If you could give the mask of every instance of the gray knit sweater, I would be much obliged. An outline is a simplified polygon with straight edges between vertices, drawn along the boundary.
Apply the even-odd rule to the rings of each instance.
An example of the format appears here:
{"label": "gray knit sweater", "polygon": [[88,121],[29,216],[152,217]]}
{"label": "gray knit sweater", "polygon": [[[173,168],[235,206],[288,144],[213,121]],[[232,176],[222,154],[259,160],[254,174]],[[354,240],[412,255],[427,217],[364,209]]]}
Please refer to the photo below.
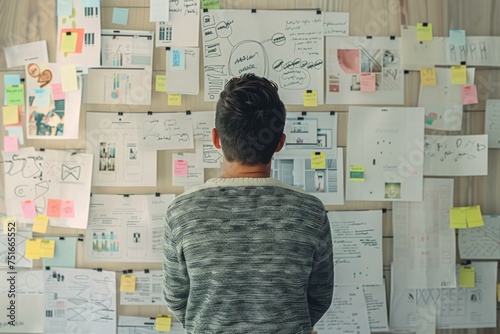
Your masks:
{"label": "gray knit sweater", "polygon": [[166,218],[164,256],[164,297],[169,307],[188,333],[210,334],[229,333],[233,334],[262,333],[311,333],[312,327],[322,316],[330,306],[333,292],[333,254],[329,222],[322,202],[315,197],[272,178],[221,178],[208,180],[204,185],[192,189],[176,198],[167,211]]}

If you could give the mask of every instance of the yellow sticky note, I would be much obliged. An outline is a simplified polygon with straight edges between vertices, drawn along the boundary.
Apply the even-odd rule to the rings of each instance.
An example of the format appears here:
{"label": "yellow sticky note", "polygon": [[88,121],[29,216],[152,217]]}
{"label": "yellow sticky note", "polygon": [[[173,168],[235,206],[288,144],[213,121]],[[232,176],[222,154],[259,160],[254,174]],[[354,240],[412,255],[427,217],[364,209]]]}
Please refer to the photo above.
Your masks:
{"label": "yellow sticky note", "polygon": [[466,208],[458,207],[454,207],[456,208],[450,208],[450,227],[455,229],[462,228],[467,228],[466,212]]}
{"label": "yellow sticky note", "polygon": [[432,41],[433,38],[432,23],[418,23],[417,26],[417,40],[420,41]]}
{"label": "yellow sticky note", "polygon": [[158,92],[166,92],[166,75],[156,75],[156,81],[155,90]]}
{"label": "yellow sticky note", "polygon": [[497,285],[497,301],[500,302],[500,283],[498,284]]}
{"label": "yellow sticky note", "polygon": [[135,292],[136,282],[136,276],[134,275],[122,275],[121,279],[120,290],[122,292]]}
{"label": "yellow sticky note", "polygon": [[314,169],[326,169],[326,156],[325,152],[312,152],[311,155],[311,168]]}
{"label": "yellow sticky note", "polygon": [[12,233],[16,233],[17,231],[17,219],[15,216],[11,216],[9,217],[3,217],[2,221],[3,223],[3,233],[5,234]]}
{"label": "yellow sticky note", "polygon": [[40,259],[40,257],[41,239],[27,239],[26,242],[25,257],[29,259]]}
{"label": "yellow sticky note", "polygon": [[182,95],[180,94],[168,94],[168,105],[175,106],[180,106],[182,102]]}
{"label": "yellow sticky note", "polygon": [[306,90],[308,91],[304,91],[304,106],[309,106],[313,107],[318,106],[317,95],[317,91],[313,90]]}
{"label": "yellow sticky note", "polygon": [[470,228],[484,226],[484,222],[482,216],[480,208],[480,206],[474,206],[472,207],[468,207],[466,211],[466,216],[467,226]]}
{"label": "yellow sticky note", "polygon": [[451,83],[454,85],[465,85],[467,81],[467,73],[466,69],[467,69],[465,65],[462,65],[458,66],[451,66]]}
{"label": "yellow sticky note", "polygon": [[74,65],[64,65],[60,67],[61,71],[61,78],[63,91],[65,92],[78,90],[78,85],[76,73],[76,66]]}
{"label": "yellow sticky note", "polygon": [[365,170],[364,166],[350,166],[349,173],[349,180],[352,181],[365,181]]}
{"label": "yellow sticky note", "polygon": [[33,232],[42,233],[46,233],[47,228],[49,219],[47,216],[43,215],[37,215],[35,218],[34,223],[32,229]]}
{"label": "yellow sticky note", "polygon": [[437,82],[436,77],[436,73],[435,68],[426,68],[422,67],[420,71],[421,79],[421,86],[436,86]]}
{"label": "yellow sticky note", "polygon": [[74,53],[76,51],[78,34],[77,32],[70,32],[62,34],[61,49],[62,52],[70,53]]}
{"label": "yellow sticky note", "polygon": [[163,316],[159,315],[156,319],[156,328],[154,328],[158,331],[170,331],[171,327],[171,317],[167,316]]}
{"label": "yellow sticky note", "polygon": [[54,257],[55,247],[55,240],[44,240],[40,239],[40,257],[43,258],[52,258]]}
{"label": "yellow sticky note", "polygon": [[461,266],[459,270],[459,287],[468,288],[474,288],[475,286],[475,268],[469,266],[465,267]]}
{"label": "yellow sticky note", "polygon": [[19,118],[18,107],[15,105],[11,105],[9,106],[3,106],[3,123],[5,126],[8,125],[19,124]]}

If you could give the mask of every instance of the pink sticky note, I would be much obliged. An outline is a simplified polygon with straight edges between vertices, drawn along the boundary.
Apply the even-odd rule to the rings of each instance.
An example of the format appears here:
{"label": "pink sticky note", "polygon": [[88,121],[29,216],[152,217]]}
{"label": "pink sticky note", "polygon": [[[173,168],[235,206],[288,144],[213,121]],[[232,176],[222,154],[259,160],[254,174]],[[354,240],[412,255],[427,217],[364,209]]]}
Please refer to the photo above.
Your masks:
{"label": "pink sticky note", "polygon": [[175,160],[174,163],[174,176],[186,177],[188,174],[188,162],[185,160]]}
{"label": "pink sticky note", "polygon": [[64,100],[65,98],[65,93],[62,88],[62,83],[54,83],[50,86],[52,86],[52,97],[54,101],[59,100]]}
{"label": "pink sticky note", "polygon": [[472,85],[468,86],[462,86],[461,90],[462,96],[462,104],[464,105],[477,104],[478,102],[477,92],[476,85]]}
{"label": "pink sticky note", "polygon": [[361,73],[360,81],[361,91],[364,92],[375,92],[376,88],[376,77],[375,73]]}
{"label": "pink sticky note", "polygon": [[61,217],[61,209],[62,201],[58,199],[48,199],[47,207],[47,211],[46,215],[49,217]]}
{"label": "pink sticky note", "polygon": [[61,204],[61,218],[74,218],[74,201],[70,200],[63,200]]}
{"label": "pink sticky note", "polygon": [[21,202],[22,212],[24,218],[31,219],[36,217],[37,213],[36,214],[35,202],[32,200],[28,200]]}
{"label": "pink sticky note", "polygon": [[18,141],[18,137],[16,136],[5,136],[4,139],[4,151],[7,152],[13,152],[18,150],[19,148]]}

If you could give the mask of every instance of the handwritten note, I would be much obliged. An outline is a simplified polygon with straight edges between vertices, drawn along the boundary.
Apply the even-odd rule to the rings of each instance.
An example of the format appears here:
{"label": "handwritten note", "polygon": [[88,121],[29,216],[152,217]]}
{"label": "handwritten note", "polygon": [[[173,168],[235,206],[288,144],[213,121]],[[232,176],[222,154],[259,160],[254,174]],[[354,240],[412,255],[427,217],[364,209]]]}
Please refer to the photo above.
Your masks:
{"label": "handwritten note", "polygon": [[308,90],[304,91],[304,106],[307,106],[314,107],[318,105],[317,91],[313,90]]}
{"label": "handwritten note", "polygon": [[376,77],[375,73],[361,73],[360,79],[361,91],[362,92],[375,92],[376,88]]}
{"label": "handwritten note", "polygon": [[64,100],[65,98],[65,94],[62,88],[62,84],[60,83],[54,83],[51,85],[52,91],[52,97],[54,101],[60,100]]}
{"label": "handwritten note", "polygon": [[159,315],[156,319],[156,324],[155,329],[158,331],[170,331],[171,325],[171,318],[172,317]]}
{"label": "handwritten note", "polygon": [[182,103],[182,95],[180,94],[174,94],[170,93],[172,94],[168,94],[168,105],[173,106],[180,106]]}
{"label": "handwritten note", "polygon": [[455,208],[450,208],[450,227],[453,229],[462,229],[467,228],[467,222],[466,217],[465,208],[459,207],[453,207]]}
{"label": "handwritten note", "polygon": [[61,218],[74,218],[74,201],[72,200],[63,200],[65,201],[61,201]]}
{"label": "handwritten note", "polygon": [[349,170],[349,180],[351,181],[360,182],[365,181],[365,167],[363,166],[351,166]]}
{"label": "handwritten note", "polygon": [[8,85],[5,90],[6,98],[6,104],[9,105],[24,105],[24,85],[20,84],[21,85]]}
{"label": "handwritten note", "polygon": [[454,85],[465,85],[467,82],[467,68],[464,64],[459,66],[451,66],[451,83]]}
{"label": "handwritten note", "polygon": [[187,177],[188,173],[188,164],[187,160],[175,160],[174,163],[174,176],[181,177]]}
{"label": "handwritten note", "polygon": [[437,82],[436,77],[436,73],[435,68],[426,68],[422,67],[420,72],[421,76],[421,85],[424,86],[436,86]]}
{"label": "handwritten note", "polygon": [[55,218],[61,217],[61,209],[62,201],[58,199],[48,199],[47,206],[47,216],[52,217],[57,217]]}
{"label": "handwritten note", "polygon": [[349,36],[349,12],[324,12],[323,22],[324,30],[324,36]]}
{"label": "handwritten note", "polygon": [[136,288],[136,276],[134,275],[122,275],[121,280],[120,287],[120,291],[123,292],[128,292],[132,293],[135,292]]}
{"label": "handwritten note", "polygon": [[474,288],[475,286],[475,268],[473,267],[465,266],[467,267],[461,266],[459,270],[459,287],[464,288]]}
{"label": "handwritten note", "polygon": [[147,115],[142,122],[142,135],[139,141],[139,147],[142,148],[162,150],[166,150],[187,149],[194,148],[193,131],[193,126],[190,117],[184,113],[154,113],[151,115]]}
{"label": "handwritten note", "polygon": [[166,75],[156,75],[156,80],[155,91],[160,92],[167,92],[166,85]]}
{"label": "handwritten note", "polygon": [[468,86],[461,86],[462,104],[465,105],[476,104],[478,103],[478,99],[476,85],[472,85]]}
{"label": "handwritten note", "polygon": [[36,217],[36,211],[35,204],[33,200],[26,200],[21,202],[22,211],[23,215],[24,218],[31,219]]}
{"label": "handwritten note", "polygon": [[326,169],[326,153],[324,152],[312,152],[311,155],[311,168],[314,169]]}
{"label": "handwritten note", "polygon": [[420,41],[432,41],[433,37],[432,23],[417,23],[417,40]]}
{"label": "handwritten note", "polygon": [[46,233],[47,228],[49,220],[49,219],[47,216],[43,215],[37,215],[35,218],[34,223],[32,229],[33,232],[42,233]]}
{"label": "handwritten note", "polygon": [[202,0],[202,9],[220,9],[220,0]]}
{"label": "handwritten note", "polygon": [[26,239],[25,257],[28,259],[40,259],[40,255],[41,239]]}
{"label": "handwritten note", "polygon": [[45,240],[41,239],[40,244],[40,258],[54,258],[55,248],[55,240]]}

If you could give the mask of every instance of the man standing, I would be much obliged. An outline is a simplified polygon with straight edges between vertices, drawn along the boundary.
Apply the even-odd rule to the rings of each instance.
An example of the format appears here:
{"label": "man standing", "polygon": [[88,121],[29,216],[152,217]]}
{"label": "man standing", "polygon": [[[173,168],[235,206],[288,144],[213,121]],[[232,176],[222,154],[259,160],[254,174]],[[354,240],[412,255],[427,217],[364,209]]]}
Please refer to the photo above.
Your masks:
{"label": "man standing", "polygon": [[216,106],[215,127],[212,132],[213,144],[223,152],[222,175],[188,191],[176,198],[167,210],[165,230],[164,261],[164,297],[169,307],[188,333],[212,334],[265,333],[311,333],[312,328],[331,305],[333,290],[333,255],[329,222],[322,202],[315,197],[270,177],[272,155],[283,147],[285,140],[283,132],[286,114],[275,83],[252,74],[246,74],[228,81]]}

